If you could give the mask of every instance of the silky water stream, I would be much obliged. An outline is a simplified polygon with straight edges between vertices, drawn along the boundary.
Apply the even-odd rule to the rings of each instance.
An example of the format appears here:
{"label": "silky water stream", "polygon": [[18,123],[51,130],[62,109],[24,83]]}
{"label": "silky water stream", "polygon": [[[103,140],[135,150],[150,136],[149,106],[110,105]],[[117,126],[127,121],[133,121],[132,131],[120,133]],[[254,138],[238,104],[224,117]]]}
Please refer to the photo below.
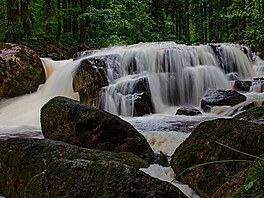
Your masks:
{"label": "silky water stream", "polygon": [[[228,81],[228,75],[233,74],[241,79],[249,78],[261,75],[264,65],[262,59],[257,59],[256,64],[253,68],[250,58],[235,45],[220,44],[213,47],[208,45],[190,46],[176,44],[172,42],[164,42],[162,43],[142,43],[130,46],[117,46],[95,51],[86,56],[82,56],[77,60],[54,61],[44,58],[42,60],[46,73],[46,83],[40,86],[37,92],[27,95],[0,102],[0,138],[22,137],[43,138],[40,125],[40,109],[45,103],[55,96],[65,96],[79,101],[79,95],[73,91],[72,84],[74,74],[83,59],[103,57],[107,72],[108,86],[102,88],[99,100],[98,107],[119,116],[133,125],[139,132],[143,134],[155,152],[162,152],[170,157],[175,150],[191,133],[195,126],[204,121],[227,115],[233,109],[223,107],[216,109],[210,114],[203,114],[199,116],[190,116],[174,115],[179,106],[190,105],[198,107],[203,95],[208,88],[217,88],[228,89],[233,84]],[[153,176],[172,183],[177,186],[190,197],[199,197],[186,185],[177,183],[174,179],[175,175],[170,167],[161,167],[157,165],[153,165],[146,169],[141,170]],[[135,101],[142,95],[136,88],[138,84],[143,82],[150,99],[152,109],[150,114],[142,116],[137,116]],[[248,94],[249,101],[263,100],[261,93],[252,92]]]}

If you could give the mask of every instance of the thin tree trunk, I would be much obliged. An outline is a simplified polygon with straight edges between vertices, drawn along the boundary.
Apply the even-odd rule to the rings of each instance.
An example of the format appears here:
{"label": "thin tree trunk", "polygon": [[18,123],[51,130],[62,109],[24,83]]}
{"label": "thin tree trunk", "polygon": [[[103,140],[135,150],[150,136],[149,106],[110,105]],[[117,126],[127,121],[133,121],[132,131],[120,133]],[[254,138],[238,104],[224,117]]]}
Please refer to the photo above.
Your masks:
{"label": "thin tree trunk", "polygon": [[57,6],[58,18],[58,22],[56,36],[56,42],[59,43],[60,43],[61,31],[61,25],[62,27],[61,20],[61,0],[57,0]]}
{"label": "thin tree trunk", "polygon": [[19,18],[19,12],[18,1],[16,0],[7,0],[6,4],[7,6],[7,28],[10,30],[6,33],[5,37],[5,41],[10,42],[21,42],[22,38],[22,37],[19,25],[18,26]]}
{"label": "thin tree trunk", "polygon": [[24,33],[24,37],[28,37],[32,34],[31,33],[30,18],[29,11],[28,9],[30,4],[30,0],[21,0],[21,5],[20,3],[21,9],[21,19]]}
{"label": "thin tree trunk", "polygon": [[[87,17],[84,17],[80,19],[80,42],[83,43],[85,42],[86,38],[86,24],[88,20]],[[86,12],[87,8],[87,0],[80,0],[81,12],[82,14]]]}
{"label": "thin tree trunk", "polygon": [[[78,22],[77,20],[78,16],[76,11],[74,11],[72,21],[72,34],[74,39],[77,40],[78,40]],[[72,7],[73,9],[77,9],[78,1],[76,0],[72,0]]]}

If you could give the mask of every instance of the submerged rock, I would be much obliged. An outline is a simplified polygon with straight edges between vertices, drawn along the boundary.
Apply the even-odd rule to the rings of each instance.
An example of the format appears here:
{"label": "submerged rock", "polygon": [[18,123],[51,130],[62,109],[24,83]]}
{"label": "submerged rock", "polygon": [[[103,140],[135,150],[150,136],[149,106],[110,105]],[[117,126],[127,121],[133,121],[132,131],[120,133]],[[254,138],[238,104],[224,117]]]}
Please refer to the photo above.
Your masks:
{"label": "submerged rock", "polygon": [[233,106],[242,102],[246,101],[246,96],[245,96],[234,90],[210,89],[208,89],[201,101],[201,107],[204,111],[205,112],[209,112],[212,106]]}
{"label": "submerged rock", "polygon": [[[205,198],[213,196],[222,185],[239,172],[245,170],[255,158],[240,153],[217,143],[217,142],[246,153],[256,156],[263,154],[264,148],[263,140],[264,138],[264,127],[261,125],[244,121],[233,119],[218,119],[211,121],[207,121],[199,125],[192,133],[176,150],[172,157],[171,164],[172,167],[178,177],[182,182],[187,184],[195,190],[200,196]],[[251,160],[243,162],[239,161],[229,162],[226,160]],[[205,164],[195,168],[189,169],[191,166]]]}
{"label": "submerged rock", "polygon": [[203,114],[195,107],[191,106],[184,106],[182,107],[181,107],[177,110],[176,115],[184,115],[191,116]]}
{"label": "submerged rock", "polygon": [[149,162],[153,162],[155,158],[155,155],[143,135],[142,135],[130,124],[116,116],[104,111],[85,105],[73,100],[62,97],[57,97],[52,99],[41,108],[41,123],[42,131],[45,137],[50,139],[68,142],[68,143],[88,148],[110,151],[117,152],[130,152],[141,157]]}
{"label": "submerged rock", "polygon": [[130,197],[180,197],[185,198],[186,196],[175,187],[170,184],[151,177],[138,170],[139,167],[146,167],[148,164],[140,158],[129,153],[112,153],[86,149],[60,142],[48,140],[26,139],[18,139],[0,142],[0,191],[7,197],[19,197],[23,198],[34,197]]}
{"label": "submerged rock", "polygon": [[40,59],[38,55],[32,50],[26,46],[6,43],[0,43],[0,99],[14,97],[19,96],[33,92],[37,90],[40,84],[43,84],[45,81],[45,72]]}

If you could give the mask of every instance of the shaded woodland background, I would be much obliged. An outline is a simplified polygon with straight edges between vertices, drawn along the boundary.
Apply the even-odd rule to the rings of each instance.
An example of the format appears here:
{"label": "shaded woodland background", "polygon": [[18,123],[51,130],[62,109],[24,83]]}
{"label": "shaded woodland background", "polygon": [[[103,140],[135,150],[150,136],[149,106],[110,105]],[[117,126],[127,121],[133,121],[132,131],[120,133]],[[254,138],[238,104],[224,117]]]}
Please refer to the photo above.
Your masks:
{"label": "shaded woodland background", "polygon": [[0,0],[0,41],[19,43],[33,43],[36,41],[40,41],[73,46],[74,45],[84,44],[92,48],[104,47],[117,44],[131,44],[140,42],[161,41],[169,40],[179,43],[208,42],[238,42],[252,46],[263,46],[264,42],[264,0]]}

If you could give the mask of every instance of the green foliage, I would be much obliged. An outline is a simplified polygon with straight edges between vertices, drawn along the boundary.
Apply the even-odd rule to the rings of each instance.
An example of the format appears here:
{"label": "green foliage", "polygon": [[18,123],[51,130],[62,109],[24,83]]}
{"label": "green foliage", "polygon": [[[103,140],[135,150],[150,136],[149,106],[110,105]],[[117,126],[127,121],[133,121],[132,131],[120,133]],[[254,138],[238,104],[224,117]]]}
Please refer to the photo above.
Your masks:
{"label": "green foliage", "polygon": [[238,189],[236,193],[235,193],[230,197],[236,198],[245,197],[249,197],[259,198],[264,197],[264,163],[262,162],[257,162],[248,172],[248,174],[246,179],[243,185]]}
{"label": "green foliage", "polygon": [[[17,21],[11,21],[8,15],[10,7],[6,0],[0,0],[0,26],[5,28],[0,29],[0,41],[4,41],[10,34],[14,34],[13,39],[17,36],[25,40],[29,40],[33,38],[46,38],[48,41],[71,45],[86,44],[92,48],[104,47],[117,44],[131,44],[140,42],[153,41],[172,40],[179,43],[192,42],[226,42],[230,41],[239,42],[247,42],[247,44],[264,44],[264,13],[263,0],[238,0],[230,1],[226,0],[222,1],[204,0],[181,0],[171,1],[143,0],[139,1],[135,0],[95,0],[91,1],[79,0],[52,0],[28,1],[28,14],[22,12],[22,1],[17,0],[13,0],[15,8],[12,12],[19,15]],[[25,21],[27,21],[30,29],[30,35],[23,36],[25,33]]]}

